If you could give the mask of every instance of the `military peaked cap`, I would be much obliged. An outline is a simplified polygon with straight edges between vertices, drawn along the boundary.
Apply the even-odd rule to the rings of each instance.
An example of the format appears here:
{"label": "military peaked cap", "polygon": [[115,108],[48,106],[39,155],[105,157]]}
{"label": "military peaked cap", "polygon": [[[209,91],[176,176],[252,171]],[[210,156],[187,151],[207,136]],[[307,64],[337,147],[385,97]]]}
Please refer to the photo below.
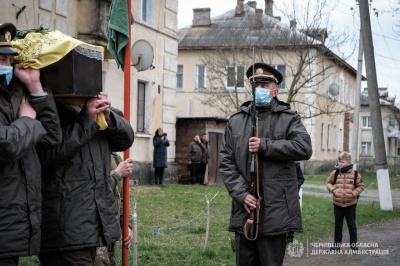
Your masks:
{"label": "military peaked cap", "polygon": [[11,23],[3,23],[5,24],[0,24],[0,54],[1,54],[19,55],[18,54],[12,47],[12,43],[11,42],[14,38],[16,34],[16,27]]}
{"label": "military peaked cap", "polygon": [[[249,79],[252,84],[254,80],[254,82],[257,83],[269,83],[273,82],[277,84],[281,83],[283,79],[283,75],[277,70],[273,67],[265,63],[259,62],[252,65],[248,68],[248,69],[246,73],[247,78]],[[253,70],[254,68],[254,72],[253,74]]]}

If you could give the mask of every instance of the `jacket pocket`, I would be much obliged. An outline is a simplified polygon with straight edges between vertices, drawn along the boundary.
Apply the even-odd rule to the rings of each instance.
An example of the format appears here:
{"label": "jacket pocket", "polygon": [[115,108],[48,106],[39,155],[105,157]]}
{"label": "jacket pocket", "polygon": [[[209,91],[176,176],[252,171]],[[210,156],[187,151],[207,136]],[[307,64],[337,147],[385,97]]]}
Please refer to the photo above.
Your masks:
{"label": "jacket pocket", "polygon": [[243,227],[246,222],[249,215],[242,206],[242,205],[234,201],[232,201],[232,208],[231,215],[230,220],[231,218],[230,224],[230,228],[228,229],[241,232],[243,231]]}
{"label": "jacket pocket", "polygon": [[297,211],[299,211],[297,207],[296,209],[296,202],[294,201],[298,201],[298,194],[296,188],[293,183],[291,184],[289,184],[284,187],[284,194],[283,196],[285,199],[288,215],[290,217],[292,217],[296,215]]}

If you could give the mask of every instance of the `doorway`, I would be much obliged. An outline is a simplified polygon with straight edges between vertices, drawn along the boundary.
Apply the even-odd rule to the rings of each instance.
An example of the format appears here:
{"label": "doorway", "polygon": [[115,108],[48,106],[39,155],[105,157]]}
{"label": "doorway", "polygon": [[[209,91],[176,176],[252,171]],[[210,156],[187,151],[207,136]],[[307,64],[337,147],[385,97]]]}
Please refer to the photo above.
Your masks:
{"label": "doorway", "polygon": [[210,184],[222,184],[223,182],[218,169],[218,152],[219,152],[222,141],[222,139],[223,133],[212,132],[208,132],[209,138],[210,151],[210,155],[208,165],[208,173],[209,177],[208,180]]}

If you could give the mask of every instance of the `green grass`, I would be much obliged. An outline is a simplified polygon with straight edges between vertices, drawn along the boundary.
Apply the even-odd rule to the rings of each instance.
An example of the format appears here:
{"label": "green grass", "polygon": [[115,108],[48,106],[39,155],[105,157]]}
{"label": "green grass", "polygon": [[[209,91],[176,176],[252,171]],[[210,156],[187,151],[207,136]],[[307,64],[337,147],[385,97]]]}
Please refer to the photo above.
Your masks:
{"label": "green grass", "polygon": [[[376,176],[376,172],[360,172],[363,181],[365,186],[365,188],[372,189],[378,189],[378,186]],[[325,173],[327,174],[309,175],[305,176],[305,183],[310,184],[325,185],[327,179],[330,173]],[[393,174],[389,174],[391,189],[400,189],[400,176],[397,176]]]}
{"label": "green grass", "polygon": [[[235,265],[235,258],[231,246],[231,240],[235,234],[227,231],[230,213],[231,199],[224,186],[215,186],[211,187],[183,185],[165,185],[163,186],[141,186],[132,188],[131,193],[137,203],[138,225],[138,264],[149,266],[172,265],[176,266],[197,265],[202,266]],[[304,233],[295,233],[295,238],[301,241],[312,241],[332,235],[334,227],[333,207],[331,199],[304,195],[302,216]],[[358,227],[368,224],[400,217],[400,208],[393,211],[380,211],[379,204],[359,202],[357,209],[357,223]],[[205,194],[210,199],[211,219],[208,247],[204,249],[206,230],[206,207]],[[29,258],[20,258],[20,265],[38,265],[37,257],[33,256]],[[306,182],[310,181],[310,177],[306,177]],[[118,252],[119,260],[122,252]],[[133,259],[131,251],[129,258]]]}

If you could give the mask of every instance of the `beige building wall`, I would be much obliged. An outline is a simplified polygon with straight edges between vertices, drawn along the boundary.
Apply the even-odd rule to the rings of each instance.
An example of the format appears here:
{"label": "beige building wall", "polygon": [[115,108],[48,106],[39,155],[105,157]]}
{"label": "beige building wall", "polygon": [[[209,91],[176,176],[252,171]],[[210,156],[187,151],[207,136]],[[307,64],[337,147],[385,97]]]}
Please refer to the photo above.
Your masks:
{"label": "beige building wall", "polygon": [[[154,55],[153,68],[140,72],[135,68],[131,66],[130,88],[131,124],[135,131],[135,141],[129,153],[138,162],[150,162],[153,158],[153,150],[152,139],[157,128],[161,127],[167,132],[171,145],[168,149],[168,161],[173,163],[175,156],[176,88],[177,50],[177,22],[178,0],[166,0],[152,1],[151,14],[147,22],[142,20],[142,0],[131,0],[132,12],[135,22],[131,27],[132,40],[131,47],[139,40],[145,40],[152,46]],[[9,22],[15,24],[18,29],[22,30],[35,28],[40,25],[51,30],[58,30],[72,37],[77,38],[85,42],[106,47],[107,43],[106,34],[107,30],[109,10],[112,0],[17,0],[3,2],[0,12],[0,23]],[[113,106],[124,111],[124,74],[121,68],[117,67],[116,61],[106,52],[103,64],[103,90],[107,92]],[[145,130],[137,133],[137,96],[138,82],[145,82]],[[25,5],[24,11],[16,18],[16,13]]]}
{"label": "beige building wall", "polygon": [[[398,141],[400,138],[400,134],[397,129],[398,127],[395,117],[394,110],[390,108],[392,106],[382,104],[383,100],[381,103],[381,108],[382,124],[386,155],[391,156],[398,156]],[[369,105],[362,105],[360,109],[360,115],[359,113],[360,121],[360,129],[359,148],[359,152],[360,160],[366,159],[371,161],[371,164],[375,153],[374,149],[372,127],[363,127],[363,117],[371,117]],[[371,154],[365,154],[361,153],[361,142],[367,142],[371,143]],[[388,130],[390,125],[391,120],[398,135],[389,134]]]}
{"label": "beige building wall", "polygon": [[[344,113],[312,117],[303,120],[304,125],[311,136],[313,147],[313,154],[310,160],[334,161],[343,148],[346,141],[349,148],[351,147],[352,123],[346,122]],[[340,66],[336,65],[327,71],[325,81],[317,80],[313,83],[307,84],[308,88],[304,88],[297,94],[297,100],[307,103],[311,106],[315,106],[318,100],[315,92],[320,95],[324,94],[324,98],[336,98],[336,103],[331,107],[336,110],[342,109],[353,110],[355,101],[356,79],[355,75],[344,70]],[[178,57],[178,65],[183,65],[183,86],[182,90],[177,90],[177,117],[216,116],[221,118],[221,114],[214,108],[207,107],[201,104],[199,98],[203,95],[195,90],[196,78],[196,65],[204,65],[203,55],[209,51],[205,50],[197,51],[180,50]],[[279,51],[280,56],[277,56],[276,51],[265,51],[261,58],[268,58],[268,63],[276,65],[283,64],[290,58],[296,58],[292,51]],[[339,91],[337,96],[333,97],[329,93],[329,86],[335,82],[339,87]],[[243,58],[239,59],[248,67],[253,63],[253,58]],[[280,91],[278,96],[280,100],[286,101],[287,95],[285,91]],[[313,73],[318,73],[320,65],[316,63],[309,68],[311,68]],[[251,100],[251,95],[247,92],[243,92],[243,99]],[[287,87],[292,81],[292,77],[287,77],[285,82]],[[246,83],[247,91],[251,91],[250,83]],[[326,64],[333,64],[333,62],[324,58]],[[310,107],[310,116],[313,116],[313,109]],[[260,59],[255,59],[255,61],[263,61]],[[211,81],[206,80],[206,84]]]}

